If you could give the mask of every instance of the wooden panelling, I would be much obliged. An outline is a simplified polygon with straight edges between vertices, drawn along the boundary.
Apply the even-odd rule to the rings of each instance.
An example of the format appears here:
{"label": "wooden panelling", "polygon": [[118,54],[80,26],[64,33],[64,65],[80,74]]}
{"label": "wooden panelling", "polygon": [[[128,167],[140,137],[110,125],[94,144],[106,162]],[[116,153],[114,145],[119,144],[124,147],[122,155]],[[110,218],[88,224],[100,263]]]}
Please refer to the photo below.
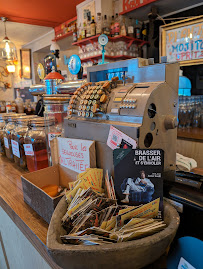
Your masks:
{"label": "wooden panelling", "polygon": [[16,225],[32,244],[48,263],[52,268],[59,268],[52,260],[49,256],[47,252],[46,244],[46,240],[48,225],[37,213],[24,202],[23,197],[21,178],[21,174],[26,172],[18,168],[15,164],[11,163],[8,159],[4,157],[0,157],[0,205],[7,214]]}
{"label": "wooden panelling", "polygon": [[180,139],[177,139],[177,152],[187,157],[189,157],[194,159],[197,161],[197,165],[199,168],[203,168],[203,142],[191,140],[185,139],[184,138],[182,139],[178,138]]}

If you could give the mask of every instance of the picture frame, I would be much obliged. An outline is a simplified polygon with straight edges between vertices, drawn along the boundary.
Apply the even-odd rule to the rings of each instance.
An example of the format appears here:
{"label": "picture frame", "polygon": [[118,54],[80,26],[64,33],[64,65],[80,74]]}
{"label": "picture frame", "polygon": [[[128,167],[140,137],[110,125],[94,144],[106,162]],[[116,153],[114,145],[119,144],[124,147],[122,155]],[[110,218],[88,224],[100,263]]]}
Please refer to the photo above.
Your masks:
{"label": "picture frame", "polygon": [[179,62],[181,66],[203,64],[203,15],[191,18],[168,24],[164,25],[160,27],[160,36],[159,51],[160,61],[162,56],[167,56],[167,62],[171,63],[172,62]]}
{"label": "picture frame", "polygon": [[31,49],[20,49],[20,53],[21,69],[21,74],[22,78],[27,79],[32,79],[31,61]]}

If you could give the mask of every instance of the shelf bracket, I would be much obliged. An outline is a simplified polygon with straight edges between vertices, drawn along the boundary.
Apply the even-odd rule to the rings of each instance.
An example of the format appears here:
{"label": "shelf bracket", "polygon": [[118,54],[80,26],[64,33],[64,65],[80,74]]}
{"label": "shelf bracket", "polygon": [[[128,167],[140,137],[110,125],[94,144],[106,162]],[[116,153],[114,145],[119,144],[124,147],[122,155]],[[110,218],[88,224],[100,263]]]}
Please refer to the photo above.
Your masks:
{"label": "shelf bracket", "polygon": [[135,40],[131,40],[128,44],[127,49],[129,49],[132,44],[134,41]]}

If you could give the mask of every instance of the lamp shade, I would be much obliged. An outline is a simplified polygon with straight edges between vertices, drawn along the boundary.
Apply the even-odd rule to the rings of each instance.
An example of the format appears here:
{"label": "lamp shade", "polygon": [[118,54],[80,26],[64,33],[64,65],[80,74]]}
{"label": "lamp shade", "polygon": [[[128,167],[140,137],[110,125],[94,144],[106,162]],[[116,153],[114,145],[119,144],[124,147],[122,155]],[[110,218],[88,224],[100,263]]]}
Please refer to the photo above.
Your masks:
{"label": "lamp shade", "polygon": [[15,65],[7,65],[6,67],[9,73],[14,73],[15,71]]}
{"label": "lamp shade", "polygon": [[7,38],[9,37],[5,37],[0,43],[0,59],[4,60],[13,61],[17,60],[17,51],[15,45]]}

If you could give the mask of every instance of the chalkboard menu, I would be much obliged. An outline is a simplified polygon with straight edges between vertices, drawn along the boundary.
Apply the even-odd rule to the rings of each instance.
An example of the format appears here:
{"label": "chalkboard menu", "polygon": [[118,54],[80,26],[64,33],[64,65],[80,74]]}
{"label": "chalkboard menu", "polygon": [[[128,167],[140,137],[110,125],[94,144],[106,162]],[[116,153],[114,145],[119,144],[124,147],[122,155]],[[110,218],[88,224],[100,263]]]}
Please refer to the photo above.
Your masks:
{"label": "chalkboard menu", "polygon": [[171,23],[161,27],[161,33],[160,52],[160,56],[167,56],[167,62],[173,62],[178,61],[182,65],[188,65],[199,64],[203,63],[203,16],[199,16],[194,18],[180,21],[175,23]]}

